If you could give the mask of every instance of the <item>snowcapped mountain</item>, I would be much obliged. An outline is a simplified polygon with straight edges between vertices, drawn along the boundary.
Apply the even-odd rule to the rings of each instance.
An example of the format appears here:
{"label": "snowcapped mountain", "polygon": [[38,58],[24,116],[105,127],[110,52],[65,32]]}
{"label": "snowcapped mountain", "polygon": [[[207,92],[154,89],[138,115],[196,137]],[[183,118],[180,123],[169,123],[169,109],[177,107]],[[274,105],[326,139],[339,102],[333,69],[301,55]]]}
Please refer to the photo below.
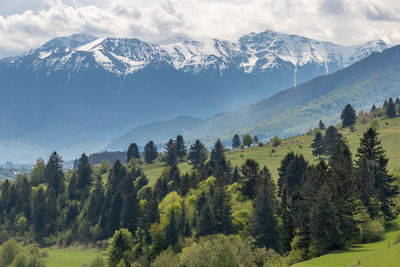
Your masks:
{"label": "snowcapped mountain", "polygon": [[[30,51],[19,57],[0,59],[0,97],[3,101],[0,110],[0,143],[12,140],[27,140],[27,145],[35,144],[34,152],[39,146],[45,151],[57,150],[67,158],[76,158],[80,152],[95,152],[99,143],[106,143],[125,132],[137,126],[157,121],[164,121],[184,115],[203,119],[222,112],[230,111],[255,102],[318,76],[337,71],[375,52],[379,52],[389,46],[382,41],[374,41],[358,46],[342,46],[310,39],[299,36],[266,31],[261,33],[251,33],[234,42],[214,39],[200,41],[183,38],[157,43],[151,43],[136,39],[118,38],[98,38],[85,34],[77,34],[53,39],[36,49]],[[8,158],[0,153],[0,160],[22,161],[17,158]],[[28,161],[25,155],[22,162]]]}
{"label": "snowcapped mountain", "polygon": [[289,68],[293,74],[293,85],[308,79],[296,78],[298,72],[310,65],[314,68],[321,69],[323,74],[328,74],[350,65],[369,55],[373,52],[379,52],[390,47],[381,40],[373,41],[357,46],[342,46],[327,42],[323,42],[295,35],[284,34],[271,31],[266,31],[261,33],[252,33],[243,36],[236,42],[215,39],[204,41],[198,41],[187,39],[179,39],[159,44],[153,44],[136,39],[118,38],[97,38],[84,34],[76,34],[69,37],[55,38],[37,49],[30,51],[22,57],[15,58],[9,63],[16,64],[32,61],[28,66],[33,70],[41,70],[46,69],[46,73],[60,70],[77,72],[83,69],[101,68],[118,76],[125,76],[133,74],[147,67],[166,68],[172,68],[179,71],[195,73],[210,71],[215,71],[222,75],[225,70],[237,70],[247,73],[270,72],[275,69]]}

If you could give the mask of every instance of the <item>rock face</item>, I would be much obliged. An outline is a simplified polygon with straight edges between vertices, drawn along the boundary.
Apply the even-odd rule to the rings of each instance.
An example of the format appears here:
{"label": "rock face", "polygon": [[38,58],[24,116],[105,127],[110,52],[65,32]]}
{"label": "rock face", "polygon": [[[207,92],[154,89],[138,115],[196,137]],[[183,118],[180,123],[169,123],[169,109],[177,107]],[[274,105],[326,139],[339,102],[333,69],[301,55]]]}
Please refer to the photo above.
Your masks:
{"label": "rock face", "polygon": [[382,41],[373,41],[363,45],[347,47],[297,36],[267,31],[245,35],[235,42],[220,40],[199,41],[187,39],[180,39],[154,44],[135,39],[117,38],[96,38],[90,35],[80,34],[53,39],[42,46],[19,57],[0,59],[0,78],[1,82],[0,99],[4,102],[0,106],[0,141],[18,140],[17,144],[23,143],[48,150],[58,150],[67,157],[76,157],[76,153],[96,151],[100,145],[140,124],[169,119],[183,115],[204,118],[252,103],[315,77],[339,70],[377,51],[381,51],[389,46]]}

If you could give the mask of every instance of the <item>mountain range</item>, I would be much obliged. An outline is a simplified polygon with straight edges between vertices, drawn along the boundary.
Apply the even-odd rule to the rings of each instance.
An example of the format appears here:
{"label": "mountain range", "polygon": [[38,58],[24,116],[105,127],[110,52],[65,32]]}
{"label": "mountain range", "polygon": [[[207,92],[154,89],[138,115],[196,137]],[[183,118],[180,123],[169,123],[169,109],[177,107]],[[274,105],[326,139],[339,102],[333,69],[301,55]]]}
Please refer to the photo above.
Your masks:
{"label": "mountain range", "polygon": [[[200,139],[210,147],[217,138],[221,138],[225,145],[230,146],[233,135],[237,133],[242,135],[248,133],[259,136],[259,140],[267,141],[274,136],[287,137],[303,133],[318,126],[318,122],[322,119],[327,125],[339,123],[340,119],[340,114],[344,106],[349,103],[358,111],[363,110],[368,111],[374,103],[377,107],[390,97],[400,97],[400,46],[395,46],[381,52],[373,54],[348,67],[331,74],[315,78],[298,86],[283,91],[250,105],[202,121],[199,125],[183,131],[174,127],[172,122],[168,128],[168,122],[164,122],[162,128],[176,129],[176,134],[183,134],[186,139],[192,142],[196,139]],[[119,143],[113,142],[106,148],[121,148],[116,144],[128,143],[128,140],[135,140],[135,135],[129,134],[135,131],[131,131],[118,139]],[[161,128],[153,129],[154,132],[160,132]]]}
{"label": "mountain range", "polygon": [[[190,125],[180,125],[175,122],[175,132],[182,132],[194,138],[201,134],[203,138],[227,133],[226,129],[233,131],[269,119],[261,114],[253,114],[259,120],[245,117],[243,122],[229,128],[228,119],[216,127],[210,126],[224,116],[230,116],[230,111],[269,97],[287,88],[297,88],[303,83],[315,77],[332,73],[344,68],[376,52],[380,52],[390,46],[379,40],[356,46],[344,46],[271,31],[243,35],[235,42],[217,39],[201,41],[183,38],[155,44],[136,39],[118,38],[98,38],[85,34],[79,34],[53,39],[36,49],[31,50],[19,57],[0,59],[1,100],[0,113],[0,149],[5,152],[0,154],[0,161],[11,160],[23,162],[32,161],[38,153],[42,155],[56,149],[67,158],[75,157],[82,152],[98,151],[112,140],[138,126],[158,121],[167,121],[183,115],[187,118],[196,117],[201,119],[190,119]],[[123,146],[124,138],[112,142],[114,148]],[[131,130],[138,137],[142,132]],[[166,136],[159,135],[160,142]]]}

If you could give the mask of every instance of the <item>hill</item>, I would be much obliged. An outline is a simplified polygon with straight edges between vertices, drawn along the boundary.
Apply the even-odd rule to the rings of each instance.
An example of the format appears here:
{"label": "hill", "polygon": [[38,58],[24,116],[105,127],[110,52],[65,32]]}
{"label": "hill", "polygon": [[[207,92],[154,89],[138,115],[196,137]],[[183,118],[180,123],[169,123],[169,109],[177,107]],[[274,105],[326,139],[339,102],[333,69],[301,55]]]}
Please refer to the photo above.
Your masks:
{"label": "hill", "polygon": [[318,121],[322,119],[329,123],[337,123],[341,110],[346,104],[350,103],[358,109],[369,108],[374,104],[381,103],[387,98],[400,95],[400,46],[395,46],[380,53],[376,53],[344,69],[329,75],[318,77],[298,86],[281,92],[271,97],[248,106],[213,118],[193,129],[186,134],[187,138],[193,139],[207,137],[206,140],[213,140],[219,137],[229,143],[234,133],[244,134],[249,132],[265,140],[276,135],[286,137],[301,133],[315,126]]}

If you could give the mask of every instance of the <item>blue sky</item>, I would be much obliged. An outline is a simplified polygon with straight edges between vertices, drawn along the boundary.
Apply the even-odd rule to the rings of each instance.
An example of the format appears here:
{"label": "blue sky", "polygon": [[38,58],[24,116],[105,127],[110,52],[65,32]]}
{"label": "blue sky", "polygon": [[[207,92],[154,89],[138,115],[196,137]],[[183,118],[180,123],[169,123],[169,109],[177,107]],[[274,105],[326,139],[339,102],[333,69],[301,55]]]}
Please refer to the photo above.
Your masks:
{"label": "blue sky", "polygon": [[89,33],[96,36],[133,37],[155,42],[180,36],[198,39],[217,38],[235,40],[242,35],[251,32],[259,32],[269,29],[281,32],[297,34],[316,39],[347,45],[363,43],[370,40],[381,39],[392,44],[400,44],[400,1],[395,0],[236,0],[122,0],[13,0],[0,3],[0,57],[15,55],[39,46],[46,41],[57,36],[65,36],[79,32]]}

